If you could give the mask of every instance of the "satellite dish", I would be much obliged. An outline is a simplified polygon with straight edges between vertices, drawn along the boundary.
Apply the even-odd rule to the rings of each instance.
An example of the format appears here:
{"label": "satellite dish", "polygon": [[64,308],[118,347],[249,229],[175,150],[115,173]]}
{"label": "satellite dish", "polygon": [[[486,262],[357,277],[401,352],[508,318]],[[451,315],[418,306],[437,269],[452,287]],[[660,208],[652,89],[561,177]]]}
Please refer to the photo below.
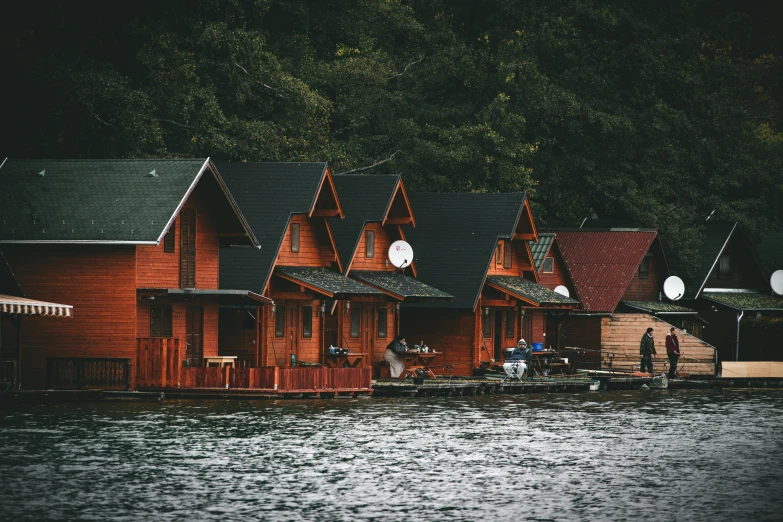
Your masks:
{"label": "satellite dish", "polygon": [[405,241],[399,240],[392,243],[389,249],[388,254],[389,259],[392,264],[393,265],[398,268],[404,268],[410,265],[413,259],[413,251],[411,246]]}
{"label": "satellite dish", "polygon": [[554,290],[554,292],[565,297],[570,297],[570,293],[567,287],[566,287],[562,285],[558,285]]}
{"label": "satellite dish", "polygon": [[682,298],[684,294],[685,290],[685,286],[683,281],[679,277],[675,276],[669,276],[665,281],[663,285],[663,291],[667,298],[671,300],[676,301]]}
{"label": "satellite dish", "polygon": [[771,275],[770,282],[773,292],[779,296],[783,296],[783,270],[777,270]]}

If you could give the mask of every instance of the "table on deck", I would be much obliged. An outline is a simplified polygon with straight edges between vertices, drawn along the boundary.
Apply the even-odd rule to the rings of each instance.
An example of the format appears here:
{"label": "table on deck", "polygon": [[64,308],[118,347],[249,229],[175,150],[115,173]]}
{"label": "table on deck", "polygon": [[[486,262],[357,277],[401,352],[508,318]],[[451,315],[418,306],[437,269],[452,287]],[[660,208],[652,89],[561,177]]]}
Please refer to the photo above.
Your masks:
{"label": "table on deck", "polygon": [[327,367],[334,368],[359,368],[365,366],[364,362],[367,354],[363,353],[333,354],[326,353],[324,361]]}
{"label": "table on deck", "polygon": [[238,356],[204,356],[204,366],[207,367],[214,366],[221,367],[230,366],[231,368],[235,368],[235,362]]}
{"label": "table on deck", "polygon": [[405,365],[405,369],[398,378],[401,380],[408,377],[418,377],[417,371],[422,372],[432,378],[436,377],[430,366],[432,361],[436,356],[441,355],[441,352],[429,352],[425,353],[415,352],[407,352],[402,354],[398,354],[399,357]]}
{"label": "table on deck", "polygon": [[[528,377],[533,372],[539,375],[545,375],[546,369],[551,373],[556,371],[562,374],[568,366],[562,359],[557,351],[533,351],[531,354],[531,360],[527,371]],[[491,363],[489,367],[496,369],[502,369],[503,365],[505,361]]]}

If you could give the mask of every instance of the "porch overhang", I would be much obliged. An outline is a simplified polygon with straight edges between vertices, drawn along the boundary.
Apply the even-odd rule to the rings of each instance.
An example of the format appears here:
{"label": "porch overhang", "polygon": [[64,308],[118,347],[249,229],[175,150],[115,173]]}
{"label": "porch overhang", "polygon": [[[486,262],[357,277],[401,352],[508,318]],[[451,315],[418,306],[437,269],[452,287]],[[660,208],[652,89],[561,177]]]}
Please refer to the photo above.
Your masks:
{"label": "porch overhang", "polygon": [[251,305],[256,306],[261,305],[274,304],[273,300],[259,294],[246,290],[218,289],[189,289],[166,288],[162,289],[139,289],[139,295],[144,298],[151,301],[174,302],[192,300],[196,300],[202,298],[217,297],[221,305]]}
{"label": "porch overhang", "polygon": [[281,278],[302,286],[317,293],[333,299],[349,298],[355,296],[381,296],[385,294],[377,289],[349,278],[342,274],[324,267],[304,267],[280,266],[275,268],[274,275]]}
{"label": "porch overhang", "polygon": [[768,311],[783,312],[783,296],[775,296],[752,292],[720,292],[712,293],[705,292],[701,295],[708,303],[717,305],[737,311],[759,312]]}
{"label": "porch overhang", "polygon": [[567,309],[574,309],[579,305],[579,301],[566,297],[522,277],[514,276],[505,276],[489,275],[486,280],[486,285],[516,298],[533,306],[544,308]]}
{"label": "porch overhang", "polygon": [[26,298],[0,294],[0,312],[9,314],[20,315],[33,315],[57,317],[72,317],[73,311],[73,306],[69,305],[40,301]]}
{"label": "porch overhang", "polygon": [[366,271],[351,271],[350,276],[363,283],[377,289],[389,296],[401,301],[413,302],[451,301],[453,296],[426,284],[416,279],[398,272]]}

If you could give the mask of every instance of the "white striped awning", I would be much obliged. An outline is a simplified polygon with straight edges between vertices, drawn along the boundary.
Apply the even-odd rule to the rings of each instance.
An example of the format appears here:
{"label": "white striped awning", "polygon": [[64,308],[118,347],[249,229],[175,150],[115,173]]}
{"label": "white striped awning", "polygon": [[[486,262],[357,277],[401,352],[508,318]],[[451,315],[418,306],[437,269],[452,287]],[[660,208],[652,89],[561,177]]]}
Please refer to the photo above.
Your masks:
{"label": "white striped awning", "polygon": [[72,317],[72,306],[12,296],[0,294],[0,312],[12,314],[34,315],[60,317]]}

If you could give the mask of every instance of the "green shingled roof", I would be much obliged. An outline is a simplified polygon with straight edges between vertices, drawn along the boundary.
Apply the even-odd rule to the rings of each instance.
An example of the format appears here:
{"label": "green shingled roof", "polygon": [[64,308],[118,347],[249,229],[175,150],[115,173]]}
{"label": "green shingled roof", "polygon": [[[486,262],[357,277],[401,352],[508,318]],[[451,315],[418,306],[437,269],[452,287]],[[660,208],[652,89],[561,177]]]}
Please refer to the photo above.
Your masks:
{"label": "green shingled roof", "polygon": [[621,301],[627,306],[643,310],[651,313],[664,312],[677,313],[675,312],[688,313],[695,313],[694,310],[681,306],[659,301]]}
{"label": "green shingled roof", "polygon": [[575,300],[561,295],[522,277],[510,276],[502,276],[492,275],[487,277],[487,282],[508,291],[513,294],[521,296],[534,302],[539,306],[546,305],[571,305],[575,306],[580,303]]}
{"label": "green shingled roof", "polygon": [[208,165],[208,159],[58,160],[22,160],[8,159],[0,170],[0,242],[115,242],[143,244],[154,243],[158,241],[196,180]]}
{"label": "green shingled roof", "polygon": [[322,291],[326,296],[338,298],[359,295],[384,295],[381,291],[351,279],[339,273],[324,267],[311,267],[279,266],[275,268],[275,273],[294,279]]}
{"label": "green shingled roof", "polygon": [[528,241],[531,251],[536,270],[539,271],[548,253],[555,238],[555,234],[549,233],[540,233],[538,242],[532,241]]}
{"label": "green shingled roof", "polygon": [[397,297],[403,298],[407,301],[441,300],[450,301],[453,297],[449,294],[439,290],[413,278],[397,272],[363,271],[352,271],[351,276],[361,281],[369,284]]}
{"label": "green shingled roof", "polygon": [[749,311],[760,310],[783,310],[783,296],[775,296],[757,293],[736,292],[704,292],[703,297],[708,300],[738,310],[744,310]]}

